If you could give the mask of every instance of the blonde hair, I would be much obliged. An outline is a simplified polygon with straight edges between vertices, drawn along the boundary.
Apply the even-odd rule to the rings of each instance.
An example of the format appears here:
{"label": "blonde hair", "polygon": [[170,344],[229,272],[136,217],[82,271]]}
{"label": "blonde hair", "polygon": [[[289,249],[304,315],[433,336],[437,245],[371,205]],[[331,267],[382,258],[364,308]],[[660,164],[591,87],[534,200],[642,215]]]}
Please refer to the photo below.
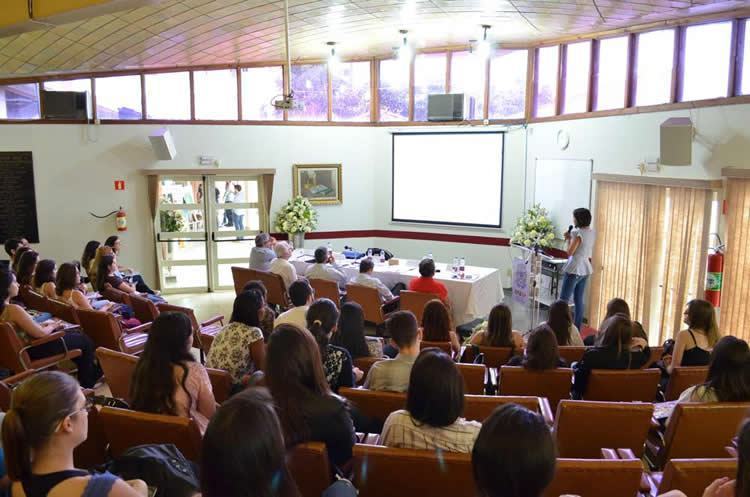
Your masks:
{"label": "blonde hair", "polygon": [[110,246],[102,245],[97,248],[95,256],[91,263],[91,267],[87,269],[87,273],[90,281],[94,290],[99,291],[100,289],[96,287],[98,267],[103,256],[115,254]]}

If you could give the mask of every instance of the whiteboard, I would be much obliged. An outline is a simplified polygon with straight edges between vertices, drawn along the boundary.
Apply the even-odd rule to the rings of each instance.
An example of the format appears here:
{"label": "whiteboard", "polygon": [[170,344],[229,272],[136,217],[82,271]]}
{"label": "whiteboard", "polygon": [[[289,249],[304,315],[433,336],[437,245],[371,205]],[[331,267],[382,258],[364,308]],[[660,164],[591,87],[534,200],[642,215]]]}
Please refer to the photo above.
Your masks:
{"label": "whiteboard", "polygon": [[581,207],[590,208],[591,200],[591,181],[593,161],[589,160],[536,159],[534,191],[534,204],[538,203],[548,210],[551,219],[556,229],[556,237],[561,237],[561,233],[573,222],[572,215],[573,210]]}

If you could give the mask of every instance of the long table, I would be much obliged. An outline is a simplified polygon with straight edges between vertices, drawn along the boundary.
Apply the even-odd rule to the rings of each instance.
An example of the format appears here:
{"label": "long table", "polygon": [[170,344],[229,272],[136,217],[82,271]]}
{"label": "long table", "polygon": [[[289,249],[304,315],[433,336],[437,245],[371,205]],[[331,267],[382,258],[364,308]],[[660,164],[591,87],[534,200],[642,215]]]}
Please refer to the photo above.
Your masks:
{"label": "long table", "polygon": [[[488,315],[492,307],[503,300],[501,276],[499,269],[470,266],[465,267],[465,279],[460,279],[451,273],[447,264],[435,262],[437,271],[435,278],[446,286],[453,311],[453,316],[455,325],[466,323],[478,318],[483,318]],[[379,262],[374,257],[375,267],[372,275],[381,280],[387,287],[391,288],[397,283],[403,283],[408,286],[409,281],[419,276],[418,267],[419,261],[399,259],[399,265],[391,265]],[[312,254],[306,253],[297,253],[289,260],[294,266],[299,275],[305,275],[307,269],[311,264]],[[336,261],[350,280],[359,273],[359,261],[342,259]]]}

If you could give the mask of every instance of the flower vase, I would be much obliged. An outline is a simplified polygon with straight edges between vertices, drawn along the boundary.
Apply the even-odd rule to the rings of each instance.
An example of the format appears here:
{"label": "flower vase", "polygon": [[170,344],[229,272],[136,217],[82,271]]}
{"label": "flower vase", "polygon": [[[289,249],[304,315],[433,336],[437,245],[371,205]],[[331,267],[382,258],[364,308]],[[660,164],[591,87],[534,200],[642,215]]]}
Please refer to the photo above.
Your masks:
{"label": "flower vase", "polygon": [[302,248],[304,247],[304,232],[297,232],[299,233],[295,233],[291,234],[292,238],[292,243],[295,249]]}

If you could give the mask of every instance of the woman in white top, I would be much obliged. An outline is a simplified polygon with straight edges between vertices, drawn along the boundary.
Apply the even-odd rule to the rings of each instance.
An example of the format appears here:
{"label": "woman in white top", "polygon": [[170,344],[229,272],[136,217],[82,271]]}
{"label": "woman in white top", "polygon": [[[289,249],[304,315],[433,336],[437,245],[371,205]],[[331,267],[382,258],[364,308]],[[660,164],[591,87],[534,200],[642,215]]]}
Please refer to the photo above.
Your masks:
{"label": "woman in white top", "polygon": [[586,283],[593,270],[591,262],[595,237],[595,233],[590,227],[592,217],[590,211],[585,208],[578,208],[573,211],[575,229],[569,229],[564,235],[566,242],[566,251],[569,257],[563,269],[564,274],[560,296],[560,299],[570,303],[571,296],[575,305],[574,324],[579,330],[583,321],[584,309],[584,295]]}
{"label": "woman in white top", "polygon": [[297,280],[297,275],[295,267],[288,261],[292,254],[292,248],[290,244],[284,241],[280,241],[275,244],[273,248],[277,258],[271,262],[269,271],[281,276],[284,282],[285,287],[288,290],[292,283]]}

